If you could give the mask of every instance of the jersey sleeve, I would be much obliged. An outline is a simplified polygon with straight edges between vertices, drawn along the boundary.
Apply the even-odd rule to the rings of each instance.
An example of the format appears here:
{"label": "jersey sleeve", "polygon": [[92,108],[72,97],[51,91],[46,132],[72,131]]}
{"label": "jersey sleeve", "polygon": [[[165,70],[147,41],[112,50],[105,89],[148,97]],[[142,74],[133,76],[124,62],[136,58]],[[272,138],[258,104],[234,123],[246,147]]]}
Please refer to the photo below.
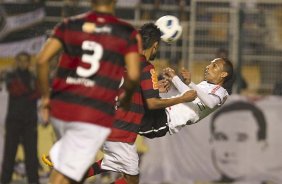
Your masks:
{"label": "jersey sleeve", "polygon": [[152,65],[148,65],[144,67],[143,66],[141,77],[141,87],[143,95],[145,99],[154,98],[160,98],[159,95],[158,83],[158,79],[157,74],[153,66]]}
{"label": "jersey sleeve", "polygon": [[172,82],[173,84],[180,93],[183,93],[189,90],[191,90],[191,88],[182,82],[180,78],[176,75],[176,77],[175,75],[172,79]]}
{"label": "jersey sleeve", "polygon": [[224,100],[224,98],[228,96],[228,92],[222,87],[218,85],[214,86],[216,87],[213,87],[209,93],[209,94],[217,96],[220,100],[220,104],[219,105],[223,104]]}
{"label": "jersey sleeve", "polygon": [[63,43],[64,41],[64,36],[66,28],[67,20],[65,20],[62,22],[57,24],[54,28],[52,32],[51,37],[58,39],[59,41]]}

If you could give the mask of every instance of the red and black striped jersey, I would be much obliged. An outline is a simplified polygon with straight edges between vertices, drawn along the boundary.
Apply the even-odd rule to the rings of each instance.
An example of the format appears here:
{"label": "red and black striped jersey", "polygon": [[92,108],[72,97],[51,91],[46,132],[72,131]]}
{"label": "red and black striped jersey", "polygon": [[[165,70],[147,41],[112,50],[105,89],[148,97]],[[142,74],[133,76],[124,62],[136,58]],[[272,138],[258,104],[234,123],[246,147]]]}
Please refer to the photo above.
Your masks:
{"label": "red and black striped jersey", "polygon": [[63,46],[63,52],[60,59],[56,76],[53,80],[51,98],[51,114],[55,117],[67,121],[78,121],[101,125],[107,127],[112,126],[114,112],[115,98],[117,95],[120,82],[124,72],[125,60],[125,55],[131,52],[139,52],[137,37],[138,32],[130,25],[117,19],[114,15],[96,12],[88,12],[88,13],[67,19],[55,28],[52,36],[60,40]]}
{"label": "red and black striped jersey", "polygon": [[152,110],[148,109],[147,102],[146,104],[146,99],[155,98],[160,98],[159,94],[158,83],[158,76],[153,65],[149,62],[147,60],[146,64],[145,71],[147,71],[145,75],[142,75],[142,80],[141,84],[142,88],[142,94],[144,102],[144,115],[142,119],[138,133],[141,135],[151,138],[151,135],[154,136],[161,134],[162,135],[166,133],[167,127],[166,128],[167,120],[167,116],[165,110],[165,108],[161,109],[156,109]]}
{"label": "red and black striped jersey", "polygon": [[[147,108],[146,99],[153,98],[160,98],[159,94],[158,83],[158,76],[153,65],[143,56],[142,62],[141,64],[142,68],[140,86],[137,92],[140,94],[135,93],[137,98],[132,100],[138,100],[139,104],[143,104],[142,109],[143,114],[138,114],[131,113],[136,111],[136,106],[132,106],[131,112],[127,113],[121,110],[116,112],[116,119],[113,126],[112,132],[108,139],[110,141],[130,142],[131,143],[135,141],[138,133],[140,130],[141,123],[145,130],[151,130],[151,127],[159,127],[154,125],[156,123],[162,123],[161,126],[167,122],[167,117],[164,109],[154,110],[150,110]],[[138,107],[141,108],[141,106]]]}
{"label": "red and black striped jersey", "polygon": [[[112,132],[108,138],[109,141],[130,142],[130,143],[135,142],[139,128],[144,112],[144,107],[143,100],[141,92],[142,88],[142,86],[143,85],[139,85],[136,89],[133,96],[131,105],[129,110],[128,111],[121,109],[123,108],[118,108],[115,115],[115,120],[113,124]],[[143,77],[147,72],[145,65],[146,67],[146,62],[147,62],[144,56],[141,56],[141,76],[140,80],[141,84],[142,84],[144,78]]]}

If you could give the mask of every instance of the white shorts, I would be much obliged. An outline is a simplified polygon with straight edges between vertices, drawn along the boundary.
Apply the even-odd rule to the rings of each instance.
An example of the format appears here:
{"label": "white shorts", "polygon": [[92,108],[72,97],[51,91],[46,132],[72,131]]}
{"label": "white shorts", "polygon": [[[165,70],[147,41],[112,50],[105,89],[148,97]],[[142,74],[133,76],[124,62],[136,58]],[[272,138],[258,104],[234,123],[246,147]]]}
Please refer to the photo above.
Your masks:
{"label": "white shorts", "polygon": [[183,128],[185,125],[196,122],[199,118],[199,117],[192,109],[187,106],[187,104],[181,103],[182,104],[177,104],[166,108],[166,112],[168,117],[168,121],[169,133],[171,134],[179,132],[181,128]]}
{"label": "white shorts", "polygon": [[128,143],[118,142],[106,141],[103,146],[104,156],[101,164],[101,168],[107,170],[109,170],[117,172],[125,173],[129,175],[138,175],[139,173],[139,156],[138,156],[136,147],[134,143]]}
{"label": "white shorts", "polygon": [[55,169],[59,172],[63,174],[73,180],[78,182],[81,181],[88,168],[92,165],[95,160],[95,157],[98,151],[108,136],[110,132],[110,128],[107,128],[87,123],[79,122],[66,122],[58,119],[52,118],[51,120],[54,127],[61,137],[53,146],[50,151],[50,158],[53,163]]}

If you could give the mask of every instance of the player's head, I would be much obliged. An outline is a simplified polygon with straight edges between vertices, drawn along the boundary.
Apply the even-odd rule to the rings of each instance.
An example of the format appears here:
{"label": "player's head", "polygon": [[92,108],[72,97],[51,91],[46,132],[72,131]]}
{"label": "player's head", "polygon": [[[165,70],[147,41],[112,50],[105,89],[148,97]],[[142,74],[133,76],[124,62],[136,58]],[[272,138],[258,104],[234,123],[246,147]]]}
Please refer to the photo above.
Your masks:
{"label": "player's head", "polygon": [[[113,12],[115,7],[116,0],[92,0],[93,8],[98,11],[100,11]],[[103,9],[100,9],[101,8]]]}
{"label": "player's head", "polygon": [[31,57],[30,54],[29,54],[26,52],[21,52],[17,54],[15,58],[16,63],[16,67],[19,69],[23,70],[27,70],[29,67],[31,61]]}
{"label": "player's head", "polygon": [[139,31],[141,35],[142,40],[142,44],[144,52],[146,52],[148,56],[144,55],[150,60],[154,60],[157,54],[158,49],[161,35],[161,32],[159,28],[153,23],[147,23],[142,26]]}
{"label": "player's head", "polygon": [[238,101],[224,106],[212,116],[211,125],[211,136],[212,156],[214,164],[217,170],[226,178],[238,179],[248,175],[251,171],[252,166],[254,166],[257,158],[266,146],[267,126],[263,112],[254,105],[247,102]]}
{"label": "player's head", "polygon": [[225,88],[228,92],[230,95],[232,91],[233,79],[233,64],[226,58],[217,58],[213,60],[212,60],[210,64],[206,67],[205,74],[205,80],[208,82],[215,84],[220,85]]}

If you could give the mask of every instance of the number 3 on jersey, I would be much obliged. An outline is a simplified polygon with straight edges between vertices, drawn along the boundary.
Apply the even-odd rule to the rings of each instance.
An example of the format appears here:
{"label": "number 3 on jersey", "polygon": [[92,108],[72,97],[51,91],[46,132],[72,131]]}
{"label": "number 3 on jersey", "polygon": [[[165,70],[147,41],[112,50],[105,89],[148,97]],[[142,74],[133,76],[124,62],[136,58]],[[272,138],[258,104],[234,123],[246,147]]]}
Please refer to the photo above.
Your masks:
{"label": "number 3 on jersey", "polygon": [[93,54],[83,54],[82,57],[82,62],[90,64],[90,67],[88,68],[84,68],[80,66],[78,68],[77,66],[76,74],[82,77],[89,77],[96,73],[98,70],[100,66],[100,61],[102,57],[103,53],[103,49],[102,45],[96,42],[92,41],[84,41],[82,44],[82,50],[85,51],[93,51]]}

